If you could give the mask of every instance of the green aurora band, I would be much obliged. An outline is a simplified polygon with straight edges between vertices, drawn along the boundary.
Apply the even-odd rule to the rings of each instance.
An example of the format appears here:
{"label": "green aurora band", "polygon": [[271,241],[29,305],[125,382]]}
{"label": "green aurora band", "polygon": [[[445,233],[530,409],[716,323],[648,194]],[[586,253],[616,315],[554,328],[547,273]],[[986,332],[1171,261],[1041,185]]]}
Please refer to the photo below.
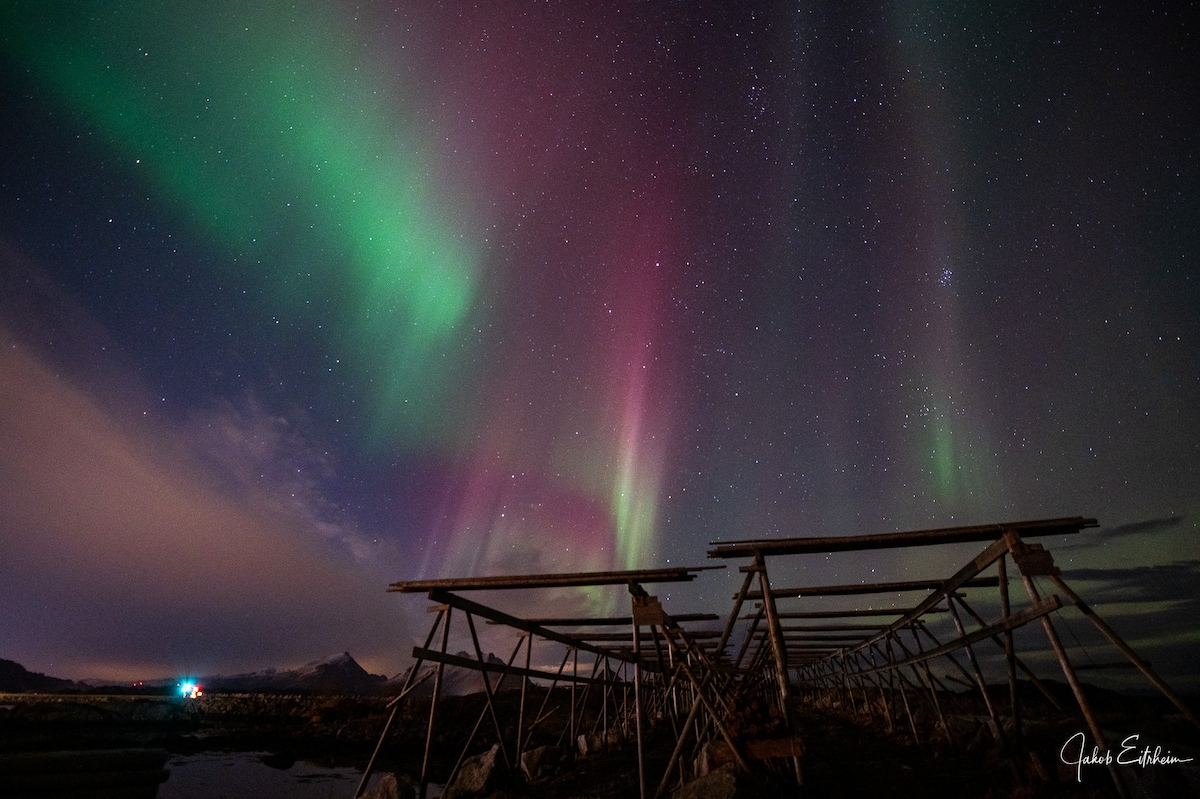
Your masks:
{"label": "green aurora band", "polygon": [[[483,345],[474,331],[487,304],[479,301],[483,255],[463,230],[480,228],[466,209],[474,204],[443,170],[435,120],[404,76],[416,74],[398,58],[405,44],[364,15],[353,17],[327,1],[298,5],[272,0],[247,5],[220,0],[212,4],[16,2],[0,6],[0,56],[11,59],[84,128],[94,130],[122,167],[144,180],[146,194],[169,199],[198,244],[213,240],[224,250],[218,262],[238,272],[238,284],[260,290],[282,337],[307,329],[348,373],[341,378],[368,405],[358,429],[368,449],[435,449],[463,456],[476,449],[498,414],[484,414],[487,393],[478,387]],[[616,393],[605,402],[617,418],[569,456],[566,481],[597,497],[607,497],[612,535],[611,561],[594,567],[643,567],[655,536],[662,453],[647,445],[647,387],[630,374],[617,374]],[[461,530],[452,548],[479,552],[481,534],[521,546],[544,536],[493,520]],[[595,475],[597,462],[609,464],[603,475]]]}
{"label": "green aurora band", "polygon": [[380,79],[384,57],[370,54],[365,30],[353,31],[332,6],[229,2],[188,8],[168,3],[5,3],[0,15],[5,50],[68,107],[98,129],[121,157],[135,162],[157,189],[168,193],[198,227],[217,237],[242,263],[264,272],[250,279],[267,281],[271,298],[295,324],[311,322],[304,310],[314,302],[339,301],[346,324],[332,334],[364,382],[374,383],[371,433],[378,446],[397,439],[412,442],[447,434],[446,400],[465,349],[454,335],[470,311],[477,285],[478,257],[447,212],[440,210],[432,159],[423,156],[414,113],[396,115],[395,106],[410,108],[399,88]]}

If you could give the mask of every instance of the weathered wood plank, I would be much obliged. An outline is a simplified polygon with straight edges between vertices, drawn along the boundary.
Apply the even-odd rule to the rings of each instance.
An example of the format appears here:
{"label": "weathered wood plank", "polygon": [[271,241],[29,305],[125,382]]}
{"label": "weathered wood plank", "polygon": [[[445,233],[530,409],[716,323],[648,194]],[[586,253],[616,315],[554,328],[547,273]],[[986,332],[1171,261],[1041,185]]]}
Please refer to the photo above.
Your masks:
{"label": "weathered wood plank", "polygon": [[1007,530],[1015,530],[1022,538],[1040,536],[1076,534],[1087,528],[1099,526],[1096,519],[1080,517],[1062,518],[965,527],[944,528],[894,533],[837,537],[803,537],[784,539],[769,539],[726,542],[709,542],[714,548],[707,552],[709,558],[727,558],[750,557],[760,554],[766,556],[853,551],[995,540],[1003,536]]}

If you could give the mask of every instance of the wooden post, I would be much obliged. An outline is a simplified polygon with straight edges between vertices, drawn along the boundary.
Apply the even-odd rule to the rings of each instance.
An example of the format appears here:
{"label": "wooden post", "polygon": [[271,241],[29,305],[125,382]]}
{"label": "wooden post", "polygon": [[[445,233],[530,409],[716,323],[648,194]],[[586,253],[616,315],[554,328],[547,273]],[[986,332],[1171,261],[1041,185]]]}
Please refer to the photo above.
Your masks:
{"label": "wooden post", "polygon": [[[893,719],[893,715],[890,703],[883,687],[882,677],[877,678],[873,674],[867,675],[872,682],[875,683],[880,693],[881,702],[889,733],[893,732],[894,728]],[[870,657],[870,665],[872,668],[876,665],[875,660],[875,651],[873,647],[868,650]],[[867,654],[856,652],[856,660],[860,655],[865,659]]]}
{"label": "wooden post", "polygon": [[[485,669],[481,669],[481,675],[483,680],[487,710],[490,712],[496,730],[497,738],[505,765],[509,768],[519,767],[519,763],[514,763],[509,759],[503,740],[503,732],[496,713],[493,692],[488,674]],[[467,612],[466,617],[476,656],[481,665],[485,663],[471,613]]]}
{"label": "wooden post", "polygon": [[[1057,658],[1082,714],[1097,746],[1102,750],[1108,749],[1105,737],[1085,695],[1065,650],[1049,617],[1042,615],[1041,620],[1044,632]],[[1040,595],[1030,576],[1020,568],[1020,562],[1014,554],[1014,560],[1017,561],[1022,580],[1031,601],[1036,602],[1040,601]],[[1118,793],[1124,799],[1128,796],[1128,792],[1115,766],[1109,764],[1108,769]],[[1005,534],[1011,552],[1024,545],[1014,532],[1010,531]]]}
{"label": "wooden post", "polygon": [[[488,712],[486,706],[480,713],[468,738],[468,742],[463,748],[460,755],[446,780],[446,786],[452,784],[466,758],[471,743],[474,739]],[[511,667],[520,649],[523,638],[518,637],[517,643],[506,663],[506,671],[501,673],[494,691],[499,691],[508,675],[507,668]],[[498,741],[503,748],[502,735],[498,731]]]}
{"label": "wooden post", "polygon": [[[940,703],[937,691],[938,683],[933,675],[927,659],[923,659],[922,664],[934,708],[947,741],[952,740]],[[922,655],[924,651],[919,637],[916,633],[915,629],[910,627],[909,630],[913,633],[918,653]],[[902,640],[897,636],[896,641],[906,655],[912,654],[904,644]],[[915,664],[911,667],[915,675],[919,676]]]}
{"label": "wooden post", "polygon": [[531,741],[534,729],[544,718],[543,713],[553,694],[553,692],[563,674],[567,662],[570,656],[570,649],[564,650],[564,656],[556,673],[552,680],[549,688],[545,694],[543,700],[534,716],[534,718],[525,734],[524,745],[523,749],[528,749]]}
{"label": "wooden post", "polygon": [[632,624],[633,628],[634,676],[634,706],[636,739],[638,766],[638,777],[639,795],[642,799],[646,799],[646,789],[643,738],[643,722],[641,708],[641,663],[640,628],[636,613],[636,603],[639,597],[635,594],[632,599],[635,606]]}
{"label": "wooden post", "polygon": [[[438,662],[435,671],[434,691],[432,696],[420,776],[418,799],[426,799],[426,794],[428,783],[428,765],[434,728],[436,710],[440,694],[444,669],[444,663]],[[441,646],[440,652],[445,655],[448,639],[448,635],[453,607],[447,607],[445,611],[444,625],[442,629]]]}
{"label": "wooden post", "polygon": [[746,653],[765,614],[765,606],[759,608],[751,623],[741,647],[740,647],[738,655],[733,664],[733,670],[735,671],[740,667]]}
{"label": "wooden post", "polygon": [[[1009,629],[1004,632],[1004,646],[1007,678],[1009,686],[1010,704],[1010,712],[1013,723],[1014,746],[1020,751],[1022,745],[1021,719],[1017,690],[1016,673],[1016,661],[1013,630]],[[1011,613],[1006,563],[1008,555],[1004,554],[998,559],[997,564],[1002,619],[1006,621]]]}
{"label": "wooden post", "polygon": [[[913,735],[914,741],[917,745],[921,743],[919,733],[910,707],[905,688],[905,680],[902,672],[894,664],[892,670],[895,672],[898,679],[902,700]],[[895,664],[895,658],[892,643],[892,635],[887,638],[887,656],[890,663]]]}
{"label": "wooden post", "polygon": [[1200,720],[1175,692],[1151,669],[1148,663],[1139,656],[1082,599],[1066,585],[1059,575],[1050,575],[1051,580],[1067,597],[1109,640],[1168,700],[1172,702],[1185,718],[1200,728]]}
{"label": "wooden post", "polygon": [[[1044,696],[1051,705],[1061,712],[1066,712],[1061,704],[1045,685],[1044,683],[1020,657],[1014,654],[1015,665],[1028,677],[1030,681]],[[958,597],[958,604],[974,619],[982,626],[987,626],[982,616],[973,610],[964,598]],[[997,637],[992,637],[993,642],[1002,649],[1004,645]]]}
{"label": "wooden post", "polygon": [[576,716],[576,694],[578,674],[578,647],[572,647],[571,650],[573,654],[573,678],[571,686],[571,698],[569,727],[571,744],[571,749],[574,750],[577,746],[575,714]]}
{"label": "wooden post", "polygon": [[786,650],[775,603],[771,590],[764,559],[761,554],[755,554],[754,565],[758,572],[771,646],[775,658],[778,688],[784,721],[789,721],[789,711],[787,706],[789,681]]}
{"label": "wooden post", "polygon": [[[970,663],[974,672],[974,678],[982,696],[992,724],[994,737],[1008,753],[1008,745],[1002,729],[1000,720],[996,712],[990,696],[984,676],[971,646],[967,645],[965,649]],[[966,632],[956,608],[953,597],[947,597],[947,601],[951,614],[960,637],[965,637]]]}
{"label": "wooden post", "polygon": [[734,608],[728,619],[715,652],[715,657],[719,659],[731,636],[732,632],[752,583],[755,573],[754,569],[748,569],[741,588],[735,599]]}
{"label": "wooden post", "polygon": [[[357,799],[363,793],[387,734],[397,714],[399,707],[399,702],[411,689],[416,684],[418,672],[423,661],[418,658],[414,663],[399,695],[390,702],[391,710],[380,737],[352,798]],[[447,608],[439,608],[436,616],[422,648],[428,648],[446,612]]]}
{"label": "wooden post", "polygon": [[[523,677],[521,685],[516,742],[515,765],[519,769],[523,749],[522,744],[527,688],[529,681],[527,677]],[[533,633],[526,633],[526,647],[525,668],[527,672],[530,668]]]}

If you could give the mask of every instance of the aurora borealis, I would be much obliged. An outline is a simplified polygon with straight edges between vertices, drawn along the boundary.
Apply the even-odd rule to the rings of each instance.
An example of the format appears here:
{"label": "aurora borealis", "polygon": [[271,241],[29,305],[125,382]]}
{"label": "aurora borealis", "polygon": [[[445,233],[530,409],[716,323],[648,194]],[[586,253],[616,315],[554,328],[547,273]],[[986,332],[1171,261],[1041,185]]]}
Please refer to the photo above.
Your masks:
{"label": "aurora borealis", "polygon": [[[394,579],[702,564],[709,540],[868,533],[1066,515],[1096,516],[1105,528],[1061,553],[1098,595],[1126,598],[1115,620],[1149,619],[1146,645],[1196,648],[1195,593],[1153,598],[1121,591],[1126,571],[1200,572],[1200,276],[1195,22],[1174,5],[1051,10],[1036,5],[850,4],[286,3],[8,3],[0,11],[4,149],[0,161],[0,393],[0,557],[8,566],[0,655],[47,673],[76,677],[258,668],[348,649],[378,671],[398,672],[408,647],[408,607],[383,591]],[[928,577],[956,564],[959,550],[940,561],[921,551],[870,562],[876,578]],[[732,593],[728,575],[670,592],[688,611]],[[860,561],[827,561],[794,576],[815,582],[857,580]]]}

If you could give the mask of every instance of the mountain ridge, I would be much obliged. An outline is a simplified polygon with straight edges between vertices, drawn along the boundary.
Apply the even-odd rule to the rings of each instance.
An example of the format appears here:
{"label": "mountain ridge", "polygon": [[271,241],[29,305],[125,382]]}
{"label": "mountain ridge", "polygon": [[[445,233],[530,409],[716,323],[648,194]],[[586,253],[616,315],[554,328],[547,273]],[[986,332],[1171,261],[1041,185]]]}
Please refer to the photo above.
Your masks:
{"label": "mountain ridge", "polygon": [[[402,690],[412,666],[392,678],[367,672],[349,652],[345,651],[292,668],[273,667],[230,675],[205,675],[144,680],[134,684],[135,690],[154,693],[173,692],[185,682],[197,684],[204,692],[217,693],[329,694],[354,695],[396,695]],[[24,693],[31,692],[101,691],[105,689],[117,689],[123,693],[131,690],[128,683],[115,684],[100,680],[74,681],[56,678],[29,671],[16,662],[0,659],[0,692]],[[449,665],[444,668],[441,691],[445,695],[468,695],[484,691],[482,672]],[[414,697],[432,695],[434,665],[425,663],[418,676],[422,680],[413,692]],[[504,681],[504,690],[519,688],[521,682],[511,677]],[[493,653],[488,653],[485,658],[490,664],[503,666],[504,662]],[[492,671],[491,680],[494,690],[500,675]],[[459,652],[459,657],[469,657],[467,652]]]}
{"label": "mountain ridge", "polygon": [[40,692],[53,692],[80,688],[79,684],[71,680],[52,677],[38,672],[31,672],[17,662],[0,658],[0,692],[11,693]]}
{"label": "mountain ridge", "polygon": [[374,694],[382,693],[388,677],[369,673],[346,651],[290,669],[271,668],[233,675],[208,675],[199,677],[195,680],[204,690],[217,692],[258,693]]}

